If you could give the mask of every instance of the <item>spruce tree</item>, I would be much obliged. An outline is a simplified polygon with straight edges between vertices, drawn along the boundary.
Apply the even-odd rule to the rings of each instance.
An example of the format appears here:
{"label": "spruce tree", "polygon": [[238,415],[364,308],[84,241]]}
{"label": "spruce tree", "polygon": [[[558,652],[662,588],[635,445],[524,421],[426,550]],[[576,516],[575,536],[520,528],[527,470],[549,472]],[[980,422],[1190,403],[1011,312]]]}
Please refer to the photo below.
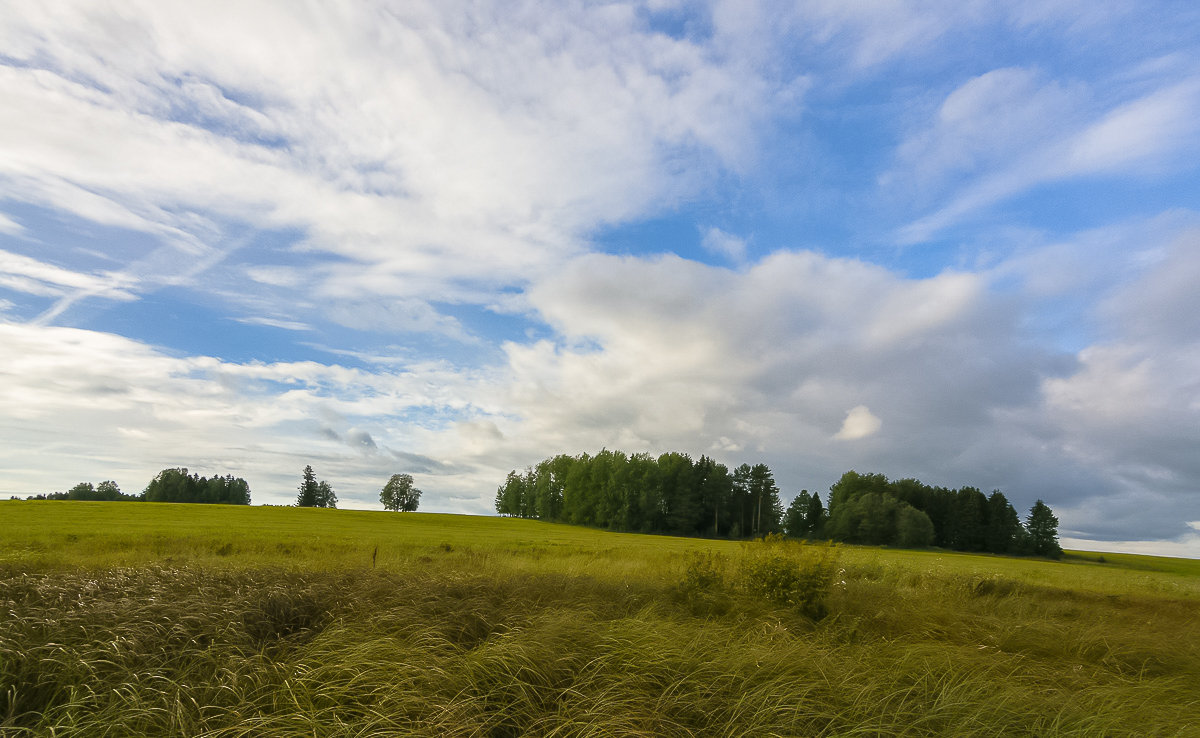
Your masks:
{"label": "spruce tree", "polygon": [[1033,553],[1042,556],[1057,558],[1063,554],[1058,542],[1058,520],[1049,507],[1039,498],[1031,509],[1026,524]]}
{"label": "spruce tree", "polygon": [[320,492],[318,483],[316,479],[314,471],[310,465],[306,465],[303,471],[303,480],[298,489],[298,493],[296,505],[299,507],[313,507],[317,506]]}

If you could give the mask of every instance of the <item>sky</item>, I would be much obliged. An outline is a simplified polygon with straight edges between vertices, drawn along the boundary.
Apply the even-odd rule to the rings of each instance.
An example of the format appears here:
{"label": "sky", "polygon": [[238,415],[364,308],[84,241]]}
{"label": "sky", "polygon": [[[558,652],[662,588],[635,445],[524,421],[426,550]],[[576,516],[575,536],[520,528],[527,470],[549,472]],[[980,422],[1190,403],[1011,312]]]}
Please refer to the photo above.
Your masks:
{"label": "sky", "polygon": [[30,495],[108,479],[136,494],[164,467],[247,478],[255,503],[292,503],[306,463],[335,488],[342,507],[379,509],[379,491],[392,473],[413,474],[426,511],[489,514],[504,474],[560,453],[679,451],[731,464],[768,463],[786,501],[803,489],[824,493],[847,469],[1004,492],[1022,514],[1039,498],[1055,509],[1065,546],[1200,557],[1200,5],[1152,0],[595,2],[393,2],[8,0],[0,10],[0,495]]}

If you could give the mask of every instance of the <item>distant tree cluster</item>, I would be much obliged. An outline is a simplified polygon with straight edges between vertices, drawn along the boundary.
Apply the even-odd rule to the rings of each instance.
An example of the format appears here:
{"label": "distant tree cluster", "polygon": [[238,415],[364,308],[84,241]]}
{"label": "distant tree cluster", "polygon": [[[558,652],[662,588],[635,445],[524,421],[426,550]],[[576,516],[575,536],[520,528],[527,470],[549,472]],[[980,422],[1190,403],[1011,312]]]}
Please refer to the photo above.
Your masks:
{"label": "distant tree cluster", "polygon": [[829,511],[822,534],[830,539],[855,543],[909,547],[936,546],[953,550],[1016,554],[1030,554],[1054,557],[1061,555],[1057,537],[1058,520],[1041,499],[1035,503],[1024,525],[1003,493],[997,490],[986,496],[979,489],[969,486],[955,490],[927,485],[915,479],[888,480],[883,474],[861,474],[849,470],[830,489]]}
{"label": "distant tree cluster", "polygon": [[230,475],[207,478],[194,473],[189,474],[187,468],[168,468],[158,473],[144,490],[142,500],[149,502],[162,502],[249,505],[251,500],[249,484],[243,479]]}
{"label": "distant tree cluster", "polygon": [[[25,499],[36,500],[144,501],[151,502],[226,504],[249,505],[251,501],[250,489],[246,480],[231,475],[206,477],[192,473],[186,468],[170,468],[161,470],[139,495],[123,494],[114,481],[104,481],[94,486],[89,482],[81,482],[65,492],[54,492],[34,495]],[[396,474],[391,477],[381,493],[381,501],[387,510],[414,512],[418,507],[422,491],[414,487],[412,475]],[[304,468],[295,505],[301,507],[337,508],[338,499],[329,482],[318,480],[310,464]]]}
{"label": "distant tree cluster", "polygon": [[772,472],[765,464],[742,465],[733,470],[703,455],[698,461],[685,454],[671,452],[655,457],[645,453],[631,455],[605,449],[594,455],[561,455],[547,459],[521,473],[514,470],[496,492],[495,507],[498,514],[607,528],[613,530],[727,537],[759,536],[781,531],[782,506]]}
{"label": "distant tree cluster", "polygon": [[337,497],[331,486],[325,481],[318,481],[311,466],[307,464],[302,473],[302,481],[299,486],[296,506],[301,507],[337,508]]}
{"label": "distant tree cluster", "polygon": [[244,480],[230,475],[207,478],[196,474],[190,474],[186,468],[171,468],[160,471],[140,494],[135,495],[122,493],[114,481],[104,481],[94,486],[89,482],[81,482],[66,492],[38,494],[26,499],[35,500],[132,501],[225,504],[249,505],[251,500],[249,484]]}
{"label": "distant tree cluster", "polygon": [[703,455],[695,462],[686,454],[671,452],[657,457],[604,450],[594,455],[557,455],[521,472],[513,470],[496,492],[495,510],[502,515],[601,527],[614,530],[741,538],[781,532],[793,538],[822,538],[854,543],[915,548],[934,546],[956,550],[1056,557],[1062,554],[1057,535],[1058,521],[1049,507],[1038,499],[1024,523],[999,489],[986,496],[973,486],[955,490],[927,485],[915,479],[888,480],[886,476],[848,471],[830,489],[828,511],[817,494],[802,490],[784,510],[771,470],[765,465],[741,465],[733,470]]}
{"label": "distant tree cluster", "polygon": [[122,493],[115,482],[108,480],[93,486],[91,482],[82,482],[76,485],[66,492],[39,494],[27,499],[46,500],[72,500],[95,501],[138,501],[142,498],[137,495],[130,495]]}

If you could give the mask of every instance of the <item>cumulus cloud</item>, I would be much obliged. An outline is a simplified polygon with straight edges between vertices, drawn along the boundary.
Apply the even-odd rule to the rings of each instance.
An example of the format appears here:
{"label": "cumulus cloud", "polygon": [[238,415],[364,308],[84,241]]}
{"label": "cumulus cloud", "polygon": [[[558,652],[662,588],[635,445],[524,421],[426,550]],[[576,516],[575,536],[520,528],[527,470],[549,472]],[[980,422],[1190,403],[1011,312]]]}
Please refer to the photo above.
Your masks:
{"label": "cumulus cloud", "polygon": [[840,429],[834,437],[839,440],[855,440],[868,437],[877,433],[882,426],[882,421],[870,412],[869,408],[864,405],[859,405],[848,411]]}
{"label": "cumulus cloud", "polygon": [[1046,415],[1063,439],[1063,450],[1084,467],[1103,468],[1112,494],[1091,500],[1077,511],[1079,524],[1118,537],[1131,527],[1146,528],[1154,521],[1165,537],[1182,534],[1184,521],[1194,518],[1196,485],[1200,469],[1195,450],[1200,444],[1200,353],[1200,300],[1192,286],[1200,276],[1200,260],[1196,256],[1200,232],[1189,229],[1165,246],[1136,279],[1116,289],[1100,308],[1116,331],[1107,340],[1080,351],[1078,370],[1067,376],[1045,380]]}
{"label": "cumulus cloud", "polygon": [[[564,335],[566,342],[507,346],[513,379],[510,407],[521,408],[522,435],[551,435],[560,447],[575,449],[624,444],[636,450],[681,446],[697,452],[741,447],[751,454],[767,454],[784,467],[786,480],[841,474],[837,467],[869,460],[905,473],[944,478],[961,473],[954,462],[976,444],[991,443],[993,409],[1034,402],[1046,358],[1017,345],[1012,317],[967,275],[949,274],[925,280],[907,280],[876,266],[803,252],[780,252],[741,273],[666,257],[653,260],[600,256],[587,256],[556,278],[531,289],[530,302]],[[833,437],[850,408],[859,404],[890,420],[894,441],[871,449],[871,457],[849,456]],[[923,447],[913,458],[902,460],[902,447]],[[966,369],[952,357],[974,356]]]}

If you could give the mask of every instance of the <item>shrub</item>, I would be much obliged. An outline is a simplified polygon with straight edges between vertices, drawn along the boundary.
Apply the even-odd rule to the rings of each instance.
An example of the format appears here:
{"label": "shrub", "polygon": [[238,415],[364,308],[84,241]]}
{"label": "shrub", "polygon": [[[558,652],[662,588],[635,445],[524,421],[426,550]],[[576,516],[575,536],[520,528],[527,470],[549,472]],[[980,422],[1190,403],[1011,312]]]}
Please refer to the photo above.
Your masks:
{"label": "shrub", "polygon": [[720,614],[728,609],[728,590],[726,580],[726,560],[723,555],[710,551],[699,551],[689,553],[686,558],[682,577],[679,587],[679,593],[695,614],[715,613]]}
{"label": "shrub", "polygon": [[741,582],[748,592],[778,604],[794,607],[812,619],[821,619],[827,612],[825,601],[833,586],[838,566],[836,552],[832,546],[816,546],[785,542],[777,536],[770,536],[752,545],[740,565]]}

